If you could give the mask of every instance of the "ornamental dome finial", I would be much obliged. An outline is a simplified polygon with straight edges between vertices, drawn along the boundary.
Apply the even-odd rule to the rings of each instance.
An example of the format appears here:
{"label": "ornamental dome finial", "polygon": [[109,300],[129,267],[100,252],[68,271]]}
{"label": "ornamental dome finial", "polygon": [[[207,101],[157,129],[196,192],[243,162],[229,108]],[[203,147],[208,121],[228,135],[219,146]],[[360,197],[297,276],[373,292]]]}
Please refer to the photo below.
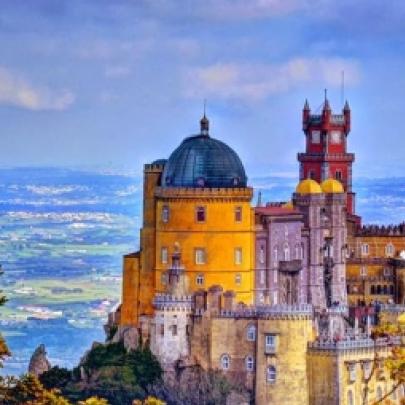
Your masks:
{"label": "ornamental dome finial", "polygon": [[201,135],[209,136],[209,121],[207,117],[206,116],[206,100],[204,100],[204,112],[203,116],[200,121],[200,127]]}

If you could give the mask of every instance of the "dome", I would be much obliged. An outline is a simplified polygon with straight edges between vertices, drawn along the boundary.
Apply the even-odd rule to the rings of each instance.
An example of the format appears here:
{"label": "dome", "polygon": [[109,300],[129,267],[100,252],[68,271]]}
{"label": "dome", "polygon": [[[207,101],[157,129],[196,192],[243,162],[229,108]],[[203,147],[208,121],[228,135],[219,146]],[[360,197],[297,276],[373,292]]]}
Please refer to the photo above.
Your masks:
{"label": "dome", "polygon": [[161,183],[163,187],[198,187],[221,188],[246,187],[247,183],[247,179],[244,168],[240,159],[236,153],[228,146],[224,143],[208,135],[208,125],[205,121],[201,123],[202,130],[201,134],[189,137],[183,140],[179,147],[171,154],[164,168]]}
{"label": "dome", "polygon": [[344,189],[342,183],[335,179],[331,178],[324,180],[321,184],[322,192],[327,193],[344,193]]}
{"label": "dome", "polygon": [[306,179],[301,181],[300,181],[296,188],[296,193],[301,194],[318,194],[322,193],[322,191],[321,187],[318,182],[312,179]]}
{"label": "dome", "polygon": [[288,209],[292,209],[294,208],[293,203],[292,201],[289,201],[285,203],[282,206],[282,208]]}

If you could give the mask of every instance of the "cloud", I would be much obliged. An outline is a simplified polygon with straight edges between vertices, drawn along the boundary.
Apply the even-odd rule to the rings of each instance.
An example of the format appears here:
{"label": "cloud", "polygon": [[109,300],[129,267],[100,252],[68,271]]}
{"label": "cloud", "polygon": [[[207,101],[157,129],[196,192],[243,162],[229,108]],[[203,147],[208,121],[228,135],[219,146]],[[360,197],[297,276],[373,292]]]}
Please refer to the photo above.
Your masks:
{"label": "cloud", "polygon": [[14,106],[26,109],[38,111],[39,110],[65,110],[74,102],[75,98],[74,94],[67,90],[63,90],[56,92],[47,87],[42,87],[34,86],[25,79],[5,68],[0,67],[0,104],[5,105]]}
{"label": "cloud", "polygon": [[345,71],[345,82],[347,86],[356,85],[360,79],[360,70],[357,62],[353,60],[336,58],[295,58],[281,64],[252,64],[220,63],[200,68],[194,68],[186,72],[184,79],[184,93],[186,97],[201,99],[207,96],[224,99],[239,99],[248,102],[259,102],[272,95],[286,92],[298,87],[314,83],[328,87],[339,87],[341,82],[341,72]]}

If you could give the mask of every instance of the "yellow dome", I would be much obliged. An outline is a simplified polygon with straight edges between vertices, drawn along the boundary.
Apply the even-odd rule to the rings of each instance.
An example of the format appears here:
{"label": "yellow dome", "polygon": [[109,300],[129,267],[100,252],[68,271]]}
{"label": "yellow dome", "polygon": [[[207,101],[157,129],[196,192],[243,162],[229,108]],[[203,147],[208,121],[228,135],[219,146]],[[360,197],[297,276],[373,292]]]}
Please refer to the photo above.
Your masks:
{"label": "yellow dome", "polygon": [[331,178],[324,180],[321,184],[322,192],[327,193],[343,193],[344,191],[342,183],[335,179]]}
{"label": "yellow dome", "polygon": [[282,206],[283,208],[292,209],[294,208],[292,201],[291,201],[284,203]]}
{"label": "yellow dome", "polygon": [[306,179],[301,181],[300,181],[296,188],[296,193],[301,194],[318,194],[322,193],[322,190],[319,184],[319,183],[312,179]]}
{"label": "yellow dome", "polygon": [[400,325],[405,325],[405,313],[402,313],[398,318],[397,320]]}

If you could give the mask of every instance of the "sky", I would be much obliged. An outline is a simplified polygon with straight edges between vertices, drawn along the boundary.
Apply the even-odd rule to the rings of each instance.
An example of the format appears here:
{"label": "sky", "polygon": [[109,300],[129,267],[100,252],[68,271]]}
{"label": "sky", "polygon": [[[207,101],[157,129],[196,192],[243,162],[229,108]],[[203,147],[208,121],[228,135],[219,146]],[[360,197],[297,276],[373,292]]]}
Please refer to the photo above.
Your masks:
{"label": "sky", "polygon": [[[392,0],[121,0],[1,0],[0,17],[0,166],[63,166],[89,168],[123,169],[141,174],[143,164],[159,158],[167,158],[184,137],[198,132],[205,98],[211,135],[227,143],[239,153],[249,176],[273,175],[288,176],[299,174],[295,155],[305,147],[300,118],[306,97],[314,113],[320,108],[326,87],[333,111],[339,113],[346,98],[352,110],[352,131],[349,137],[349,150],[356,153],[354,176],[403,176],[405,171],[405,2]],[[345,78],[342,93],[342,70]]]}

